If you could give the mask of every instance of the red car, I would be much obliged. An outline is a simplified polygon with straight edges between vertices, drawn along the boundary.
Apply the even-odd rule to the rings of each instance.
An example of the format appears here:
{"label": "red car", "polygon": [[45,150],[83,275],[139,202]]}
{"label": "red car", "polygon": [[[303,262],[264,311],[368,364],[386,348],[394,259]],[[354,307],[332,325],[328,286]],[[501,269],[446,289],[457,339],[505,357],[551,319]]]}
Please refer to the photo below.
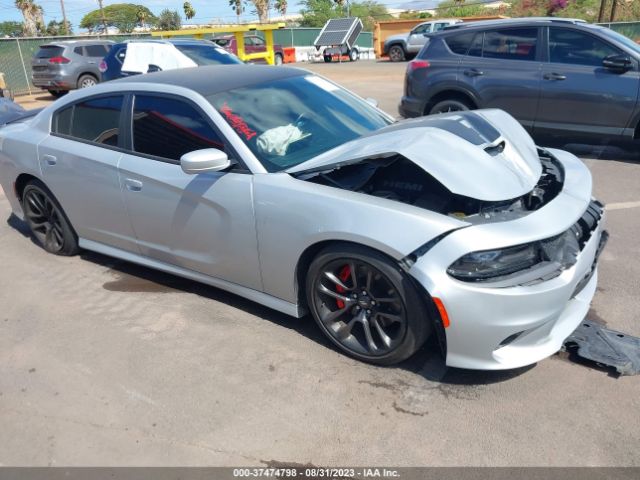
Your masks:
{"label": "red car", "polygon": [[[245,45],[245,52],[248,54],[266,52],[266,43],[264,39],[256,35],[248,35],[244,37]],[[223,35],[211,39],[211,41],[233,54],[237,56],[237,43],[234,35]],[[275,63],[277,65],[281,65],[284,60],[284,52],[281,45],[274,45]]]}

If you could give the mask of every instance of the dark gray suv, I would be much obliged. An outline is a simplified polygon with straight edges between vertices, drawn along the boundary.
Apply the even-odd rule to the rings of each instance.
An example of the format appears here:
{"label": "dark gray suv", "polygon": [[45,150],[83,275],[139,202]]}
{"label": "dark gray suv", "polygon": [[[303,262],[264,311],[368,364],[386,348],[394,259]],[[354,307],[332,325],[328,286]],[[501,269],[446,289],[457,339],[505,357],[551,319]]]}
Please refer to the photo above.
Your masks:
{"label": "dark gray suv", "polygon": [[33,57],[31,62],[32,72],[32,81],[35,86],[48,91],[55,96],[59,96],[73,89],[90,87],[98,83],[100,78],[99,64],[102,58],[106,56],[114,42],[107,40],[76,40],[72,41],[61,41],[42,45]]}
{"label": "dark gray suv", "polygon": [[404,93],[399,108],[400,114],[406,117],[479,108],[500,108],[515,116],[535,137],[561,137],[567,141],[607,140],[618,144],[640,139],[640,45],[610,29],[589,24],[578,20],[541,18],[488,21],[457,25],[428,36],[428,42],[407,68]]}

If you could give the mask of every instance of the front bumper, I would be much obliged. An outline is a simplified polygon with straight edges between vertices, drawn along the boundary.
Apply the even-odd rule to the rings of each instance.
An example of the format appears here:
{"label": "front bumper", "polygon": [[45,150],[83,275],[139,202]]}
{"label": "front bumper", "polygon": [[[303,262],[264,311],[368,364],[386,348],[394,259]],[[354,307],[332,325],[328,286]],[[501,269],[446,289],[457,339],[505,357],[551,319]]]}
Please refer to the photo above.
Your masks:
{"label": "front bumper", "polygon": [[447,346],[446,364],[455,367],[475,369],[510,369],[532,364],[557,352],[565,340],[585,317],[596,290],[597,278],[597,256],[602,248],[601,240],[604,230],[605,216],[604,212],[583,247],[574,265],[551,280],[509,287],[493,287],[488,284],[463,282],[450,277],[446,272],[447,267],[463,254],[477,250],[506,247],[551,237],[567,230],[582,217],[590,202],[591,183],[588,171],[580,161],[568,153],[555,151],[556,157],[563,163],[566,172],[565,189],[548,204],[524,217],[513,221],[473,226],[453,232],[416,261],[410,272],[431,295],[441,299],[448,313],[451,325],[445,329]]}

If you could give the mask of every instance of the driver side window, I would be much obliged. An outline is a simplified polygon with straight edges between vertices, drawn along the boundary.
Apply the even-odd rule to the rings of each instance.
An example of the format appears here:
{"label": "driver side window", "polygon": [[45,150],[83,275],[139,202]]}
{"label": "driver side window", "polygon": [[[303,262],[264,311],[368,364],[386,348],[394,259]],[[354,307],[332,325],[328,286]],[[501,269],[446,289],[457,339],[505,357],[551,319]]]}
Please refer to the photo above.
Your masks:
{"label": "driver side window", "polygon": [[186,153],[200,149],[213,148],[224,150],[224,143],[200,112],[187,102],[175,98],[147,95],[136,95],[134,100],[132,132],[133,136],[133,150],[137,153],[178,161]]}
{"label": "driver side window", "polygon": [[412,31],[412,34],[420,34],[429,33],[431,25],[429,24],[425,24],[417,27]]}
{"label": "driver side window", "polygon": [[550,62],[590,66],[602,66],[603,59],[608,56],[621,53],[618,49],[599,39],[594,36],[576,30],[557,28],[551,28],[549,31],[549,56]]}

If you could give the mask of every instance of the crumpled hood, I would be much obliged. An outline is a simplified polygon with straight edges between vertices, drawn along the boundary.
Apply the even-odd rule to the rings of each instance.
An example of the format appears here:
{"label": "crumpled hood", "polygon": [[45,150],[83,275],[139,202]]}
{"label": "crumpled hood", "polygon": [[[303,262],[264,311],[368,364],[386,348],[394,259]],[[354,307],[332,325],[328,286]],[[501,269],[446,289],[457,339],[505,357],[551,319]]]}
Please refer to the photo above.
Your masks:
{"label": "crumpled hood", "polygon": [[453,193],[485,201],[498,201],[516,198],[530,192],[536,184],[542,172],[542,168],[534,142],[521,125],[505,111],[489,109],[469,112],[457,112],[401,121],[335,148],[286,171],[293,174],[305,171],[322,170],[373,158],[381,158],[399,154],[412,161],[435,178]]}

